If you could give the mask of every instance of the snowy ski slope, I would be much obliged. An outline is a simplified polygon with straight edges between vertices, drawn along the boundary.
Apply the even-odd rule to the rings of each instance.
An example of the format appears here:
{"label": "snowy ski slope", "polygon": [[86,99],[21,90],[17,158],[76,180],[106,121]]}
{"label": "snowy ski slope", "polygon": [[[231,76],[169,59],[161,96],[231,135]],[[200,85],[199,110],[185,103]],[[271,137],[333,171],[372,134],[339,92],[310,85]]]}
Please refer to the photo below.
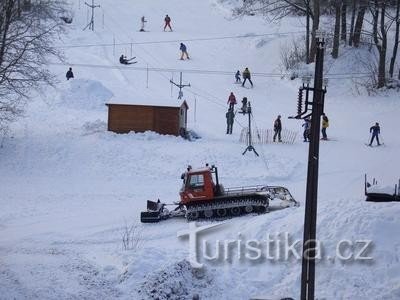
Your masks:
{"label": "snowy ski slope", "polygon": [[[0,299],[149,299],[152,290],[161,298],[169,293],[172,299],[185,299],[196,293],[203,299],[248,299],[257,295],[299,298],[301,261],[260,261],[253,263],[238,260],[207,262],[204,274],[193,274],[184,259],[188,256],[188,241],[176,238],[177,231],[189,228],[186,220],[169,220],[161,224],[139,224],[139,216],[148,199],[161,199],[166,202],[178,201],[181,174],[188,164],[202,167],[205,163],[216,164],[225,187],[260,184],[285,185],[301,204],[299,208],[289,208],[258,216],[250,215],[230,220],[219,230],[207,236],[210,240],[238,238],[239,233],[247,239],[263,239],[268,234],[288,232],[293,239],[302,239],[308,146],[301,138],[301,122],[286,118],[296,112],[297,90],[301,81],[284,79],[276,75],[281,73],[279,47],[296,36],[303,21],[292,17],[278,24],[270,24],[259,17],[231,18],[230,7],[236,1],[161,1],[97,0],[95,32],[81,30],[87,24],[87,10],[82,0],[69,0],[74,12],[74,21],[64,38],[56,43],[65,48],[68,64],[52,63],[50,67],[60,81],[56,89],[47,88],[43,94],[33,95],[25,117],[13,124],[11,136],[5,139],[0,155]],[[391,91],[375,97],[356,94],[352,88],[352,79],[330,80],[325,110],[330,120],[328,135],[335,141],[321,142],[318,220],[318,236],[327,254],[332,255],[339,240],[371,239],[374,245],[370,253],[374,261],[345,263],[323,260],[317,264],[316,296],[321,299],[400,299],[400,223],[398,203],[365,203],[363,192],[363,177],[366,172],[383,183],[392,184],[398,179],[400,141],[398,133],[399,94]],[[177,70],[198,70],[184,73],[184,82],[192,85],[183,91],[189,106],[189,126],[202,136],[200,140],[189,142],[176,137],[147,133],[119,135],[108,132],[106,102],[145,103],[178,102],[178,89],[171,90],[170,79],[178,80]],[[241,156],[245,146],[239,142],[240,132],[247,119],[238,115],[231,137],[225,135],[226,100],[232,90],[240,101],[245,95],[252,102],[255,125],[259,128],[271,128],[275,117],[282,114],[283,127],[300,133],[295,145],[269,144],[255,147],[262,156],[258,158],[251,153]],[[326,74],[352,73],[358,63],[347,50],[335,64],[326,56]],[[140,245],[135,250],[123,250],[121,238],[125,224],[138,224]],[[253,76],[254,89],[242,88],[234,83],[234,72],[246,68],[265,75]],[[376,122],[380,122],[386,147],[370,148],[365,146],[369,136],[369,128]],[[117,62],[121,53],[137,57],[138,64],[123,67]],[[191,61],[180,61],[179,41],[186,41]],[[164,14],[171,16],[173,32],[162,32]],[[75,79],[67,82],[64,76],[69,65],[73,67]],[[142,14],[148,21],[145,33],[139,32]],[[227,38],[244,35],[253,36],[248,38]]]}

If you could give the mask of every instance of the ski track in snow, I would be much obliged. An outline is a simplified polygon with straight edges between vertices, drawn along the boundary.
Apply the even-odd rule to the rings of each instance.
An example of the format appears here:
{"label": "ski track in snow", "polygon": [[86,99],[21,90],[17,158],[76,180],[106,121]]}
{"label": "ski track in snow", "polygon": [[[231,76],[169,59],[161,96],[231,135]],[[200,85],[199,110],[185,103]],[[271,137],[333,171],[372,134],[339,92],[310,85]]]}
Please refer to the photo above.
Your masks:
{"label": "ski track in snow", "polygon": [[[252,72],[279,72],[279,46],[292,38],[275,34],[264,38],[186,42],[192,61],[178,61],[178,43],[134,45],[132,54],[138,58],[138,67],[182,68],[232,71],[232,76],[185,74],[184,81],[192,83],[192,88],[184,88],[184,94],[189,106],[189,126],[203,137],[193,142],[149,132],[118,135],[107,131],[107,112],[105,103],[111,101],[151,103],[153,99],[171,99],[169,78],[178,74],[149,72],[149,88],[146,88],[146,72],[117,69],[73,67],[76,78],[65,83],[64,74],[68,66],[50,66],[62,83],[34,99],[29,106],[25,117],[13,125],[12,132],[0,150],[0,178],[3,184],[0,199],[0,299],[167,299],[190,299],[196,293],[203,299],[246,299],[258,295],[299,297],[301,265],[300,261],[245,263],[239,261],[207,263],[203,274],[195,275],[185,260],[188,254],[188,240],[176,238],[176,232],[189,227],[184,219],[172,219],[160,224],[139,224],[139,216],[148,199],[160,199],[169,203],[178,200],[181,174],[188,164],[197,167],[209,163],[219,166],[220,179],[225,187],[261,184],[286,186],[301,204],[299,208],[277,209],[265,215],[249,215],[225,221],[225,226],[209,237],[223,239],[237,238],[239,232],[248,239],[263,239],[267,233],[289,232],[293,239],[302,239],[307,165],[308,144],[301,141],[301,123],[285,118],[295,112],[299,81],[254,76],[254,89],[244,89],[232,83],[234,72],[248,66]],[[389,186],[398,179],[398,155],[400,147],[397,130],[400,107],[397,94],[388,90],[387,95],[372,97],[351,95],[351,82],[332,80],[328,89],[325,111],[331,120],[328,135],[336,141],[321,143],[318,219],[318,236],[327,252],[331,253],[341,239],[372,239],[374,261],[367,263],[318,262],[316,292],[320,299],[400,299],[400,243],[398,237],[400,207],[395,203],[365,203],[363,192],[363,174],[367,173]],[[230,6],[238,1],[143,1],[139,3],[123,0],[114,3],[98,0],[101,7],[96,16],[99,21],[102,11],[105,16],[104,28],[98,21],[96,33],[81,30],[86,24],[86,10],[75,1],[70,1],[75,10],[74,22],[65,39],[66,44],[113,43],[128,43],[134,41],[170,40],[277,32],[297,31],[299,24],[297,18],[289,18],[280,24],[267,24],[259,17],[231,18]],[[254,145],[262,157],[258,158],[252,153],[242,154],[246,146],[239,142],[241,124],[247,124],[246,118],[237,115],[233,136],[225,136],[225,104],[231,90],[239,100],[246,95],[252,103],[254,119],[260,128],[271,128],[276,114],[283,114],[283,127],[299,133],[294,145]],[[66,53],[69,62],[117,66],[120,52],[130,56],[130,46],[110,47],[67,48]],[[347,52],[335,63],[327,55],[326,65],[329,72],[345,73],[357,66],[356,57]],[[121,249],[124,224],[139,226],[140,244],[129,251]],[[380,122],[386,147],[371,149],[363,144],[368,141],[368,128],[376,121]],[[174,32],[162,33],[163,16],[169,12]],[[136,32],[142,14],[149,20],[146,33]],[[196,123],[194,119],[195,97],[191,92],[196,92]],[[172,100],[179,92],[173,88]]]}

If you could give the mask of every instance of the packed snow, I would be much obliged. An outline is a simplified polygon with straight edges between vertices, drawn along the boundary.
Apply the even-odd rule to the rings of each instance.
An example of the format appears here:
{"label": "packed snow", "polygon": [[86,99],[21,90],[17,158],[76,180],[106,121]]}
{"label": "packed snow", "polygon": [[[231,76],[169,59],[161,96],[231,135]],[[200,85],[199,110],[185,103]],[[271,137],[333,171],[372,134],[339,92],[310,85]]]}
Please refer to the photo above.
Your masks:
{"label": "packed snow", "polygon": [[[261,240],[268,234],[289,233],[292,239],[302,239],[307,168],[308,144],[302,141],[301,121],[287,119],[296,112],[297,92],[301,81],[286,78],[253,76],[254,88],[248,89],[234,83],[234,73],[247,67],[253,72],[281,74],[279,48],[296,37],[303,20],[293,17],[272,25],[257,15],[233,19],[230,10],[236,1],[155,0],[151,1],[97,0],[95,32],[83,29],[87,23],[87,9],[83,1],[70,1],[75,17],[58,46],[103,45],[98,47],[65,47],[66,63],[54,62],[49,66],[60,81],[55,88],[48,87],[40,96],[35,94],[23,118],[14,123],[0,150],[0,299],[191,299],[197,295],[201,299],[248,299],[262,295],[267,298],[292,297],[296,299],[300,296],[301,260],[255,261],[206,261],[204,270],[193,270],[187,260],[189,248],[187,239],[177,238],[177,232],[189,228],[186,219],[173,219],[157,224],[141,224],[139,219],[148,199],[158,199],[170,203],[179,200],[180,176],[187,166],[202,167],[207,163],[218,165],[221,183],[226,187],[264,184],[286,186],[301,206],[278,209],[262,215],[249,215],[227,220],[222,227],[206,236],[209,241],[243,238]],[[321,241],[325,252],[331,256],[340,240],[372,240],[373,246],[368,253],[373,260],[345,262],[321,259],[316,268],[316,296],[320,299],[400,299],[400,241],[398,237],[400,203],[367,203],[364,194],[364,173],[369,174],[388,186],[398,180],[400,140],[398,135],[399,95],[392,89],[374,96],[356,92],[352,79],[331,79],[324,109],[331,122],[327,131],[330,141],[321,141],[320,154],[317,238]],[[171,90],[170,79],[179,80],[178,71],[149,71],[147,78],[146,68],[229,71],[232,75],[184,73],[183,81],[192,85],[182,90],[189,109],[188,126],[202,138],[191,142],[178,137],[162,135],[153,132],[118,134],[107,131],[107,102],[137,103],[174,102],[180,106],[177,87]],[[252,102],[254,123],[257,128],[270,129],[277,115],[281,113],[284,128],[299,133],[295,144],[276,144],[256,145],[260,158],[251,153],[242,154],[246,146],[238,141],[247,118],[237,114],[232,135],[225,135],[227,99],[232,90],[239,101],[246,96]],[[354,71],[358,57],[346,49],[335,63],[326,52],[326,75]],[[365,145],[369,140],[369,128],[376,122],[380,123],[384,146],[371,148]],[[191,60],[179,61],[179,41],[237,35],[250,37],[191,41],[186,42]],[[132,244],[125,249],[121,237],[131,225],[135,230]],[[138,64],[119,66],[118,58],[122,54],[136,57]],[[163,20],[166,13],[171,16],[173,32],[162,32]],[[147,18],[146,32],[139,32],[141,15]],[[76,78],[66,81],[65,73],[71,65]],[[173,41],[168,43],[130,44],[130,42]],[[198,225],[214,223],[203,221]]]}

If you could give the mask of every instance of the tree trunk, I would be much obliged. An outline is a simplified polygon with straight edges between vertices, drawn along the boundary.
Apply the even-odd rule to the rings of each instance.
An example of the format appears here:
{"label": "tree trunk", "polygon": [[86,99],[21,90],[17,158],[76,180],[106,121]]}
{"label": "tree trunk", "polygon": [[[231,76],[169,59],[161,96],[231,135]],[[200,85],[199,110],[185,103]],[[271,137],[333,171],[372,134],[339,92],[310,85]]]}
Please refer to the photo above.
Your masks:
{"label": "tree trunk", "polygon": [[399,18],[400,12],[400,0],[397,0],[396,9],[396,14],[395,18],[396,22],[395,39],[393,48],[392,55],[390,63],[389,72],[390,77],[393,78],[394,72],[394,67],[396,59],[398,48],[399,40],[400,22]]}
{"label": "tree trunk", "polygon": [[310,53],[310,57],[309,61],[312,62],[314,62],[316,53],[316,31],[317,31],[319,27],[320,11],[320,4],[319,0],[313,0],[313,18],[312,31],[311,35],[312,37]]}
{"label": "tree trunk", "polygon": [[381,50],[379,54],[379,58],[378,79],[378,88],[381,88],[385,86],[386,82],[386,62],[387,40],[387,29],[385,25],[386,6],[386,2],[382,0],[381,5],[382,5],[381,10],[380,30],[382,42]]}
{"label": "tree trunk", "polygon": [[353,39],[354,47],[359,47],[361,36],[362,29],[365,13],[367,5],[366,0],[362,0],[364,1],[360,1],[359,11],[358,11],[356,23],[355,22],[354,34]]}
{"label": "tree trunk", "polygon": [[342,0],[341,15],[341,41],[342,39],[345,43],[346,42],[347,34],[347,23],[346,25],[347,17],[347,0]]}
{"label": "tree trunk", "polygon": [[339,50],[339,44],[340,36],[339,38],[340,32],[340,28],[341,8],[341,2],[340,0],[336,0],[335,3],[335,25],[334,29],[333,46],[332,52],[331,54],[334,59],[338,58]]}
{"label": "tree trunk", "polygon": [[307,0],[306,5],[307,6],[306,9],[307,10],[306,17],[306,41],[305,39],[306,45],[306,64],[309,64],[310,62],[310,24],[310,0]]}
{"label": "tree trunk", "polygon": [[353,45],[354,33],[354,27],[356,12],[356,0],[353,0],[352,11],[351,20],[349,36],[349,46],[351,46]]}

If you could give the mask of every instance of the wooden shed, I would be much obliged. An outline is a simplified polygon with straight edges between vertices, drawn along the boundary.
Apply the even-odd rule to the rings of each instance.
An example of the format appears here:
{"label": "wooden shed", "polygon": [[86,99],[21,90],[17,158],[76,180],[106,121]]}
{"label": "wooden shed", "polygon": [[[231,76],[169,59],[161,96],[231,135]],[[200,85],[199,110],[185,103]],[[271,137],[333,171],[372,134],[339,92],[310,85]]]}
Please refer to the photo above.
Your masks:
{"label": "wooden shed", "polygon": [[178,136],[184,136],[187,129],[187,114],[188,106],[185,100],[180,106],[163,106],[147,105],[125,104],[117,104],[107,103],[108,109],[108,130],[118,133],[127,133],[131,131],[137,132],[154,131],[161,134],[166,134]]}

